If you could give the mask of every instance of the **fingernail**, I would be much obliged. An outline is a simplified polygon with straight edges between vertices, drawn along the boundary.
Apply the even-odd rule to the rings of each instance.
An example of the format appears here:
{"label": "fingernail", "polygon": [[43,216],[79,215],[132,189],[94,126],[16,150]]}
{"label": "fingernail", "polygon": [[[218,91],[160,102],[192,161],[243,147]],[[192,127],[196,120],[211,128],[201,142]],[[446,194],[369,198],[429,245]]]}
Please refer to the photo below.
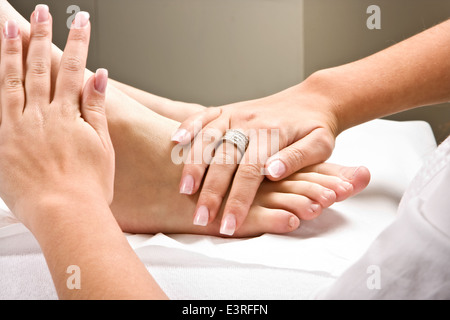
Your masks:
{"label": "fingernail", "polygon": [[17,37],[19,32],[19,30],[18,23],[14,20],[10,20],[6,22],[5,25],[4,29],[5,35],[8,39],[13,39]]}
{"label": "fingernail", "polygon": [[107,91],[106,90],[108,79],[108,70],[106,69],[101,68],[97,69],[94,79],[94,89],[103,94]]}
{"label": "fingernail", "polygon": [[78,29],[83,28],[87,26],[90,18],[90,14],[89,13],[84,11],[81,11],[76,14],[73,24],[73,27]]}
{"label": "fingernail", "polygon": [[228,235],[230,236],[234,234],[236,227],[236,219],[234,215],[233,214],[229,214],[224,217],[224,218],[221,225],[220,232],[221,234]]}
{"label": "fingernail", "polygon": [[193,176],[189,175],[184,176],[182,179],[180,190],[180,193],[183,194],[191,195],[193,191],[194,185],[194,180]]}
{"label": "fingernail", "polygon": [[43,4],[38,4],[35,8],[35,21],[38,23],[47,22],[49,19],[49,8],[47,5]]}
{"label": "fingernail", "polygon": [[275,178],[278,178],[285,174],[286,170],[286,168],[283,162],[279,160],[274,160],[276,161],[271,162],[267,169],[270,175]]}
{"label": "fingernail", "polygon": [[205,206],[200,206],[197,210],[196,214],[195,215],[193,224],[196,225],[201,226],[205,226],[208,224],[209,216],[209,211],[207,207]]}
{"label": "fingernail", "polygon": [[184,144],[188,143],[190,140],[190,136],[189,132],[185,129],[178,129],[172,136],[171,141],[179,143]]}
{"label": "fingernail", "polygon": [[349,180],[353,180],[353,179],[358,171],[361,167],[346,167],[342,169],[341,168],[341,173],[342,177],[343,177]]}

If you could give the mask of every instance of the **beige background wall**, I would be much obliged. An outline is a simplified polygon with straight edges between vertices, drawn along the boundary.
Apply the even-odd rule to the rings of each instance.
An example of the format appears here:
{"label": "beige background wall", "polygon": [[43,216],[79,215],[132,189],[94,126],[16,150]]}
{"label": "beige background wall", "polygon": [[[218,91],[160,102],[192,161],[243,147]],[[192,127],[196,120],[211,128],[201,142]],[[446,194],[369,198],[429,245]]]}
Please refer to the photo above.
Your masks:
{"label": "beige background wall", "polygon": [[[218,105],[265,96],[296,84],[316,70],[352,61],[387,47],[450,17],[450,1],[436,0],[218,0],[9,0],[13,5],[28,18],[36,3],[49,3],[55,22],[55,42],[63,47],[67,33],[66,20],[71,15],[66,12],[68,5],[75,4],[92,14],[93,31],[89,63],[89,68],[107,67],[113,78],[159,95],[178,100],[195,102],[207,105]],[[433,127],[437,139],[441,140],[450,133],[450,103],[442,106],[413,110],[390,118],[403,120],[420,119],[428,121]],[[368,30],[366,26],[367,7],[373,4],[379,5],[381,9],[381,30]]]}

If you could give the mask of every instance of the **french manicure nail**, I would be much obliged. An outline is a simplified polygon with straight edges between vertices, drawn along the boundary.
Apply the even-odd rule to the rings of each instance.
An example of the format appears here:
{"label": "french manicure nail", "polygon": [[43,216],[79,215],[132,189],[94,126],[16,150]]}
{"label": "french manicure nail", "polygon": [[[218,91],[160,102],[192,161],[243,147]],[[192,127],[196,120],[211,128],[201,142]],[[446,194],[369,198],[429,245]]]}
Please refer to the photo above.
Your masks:
{"label": "french manicure nail", "polygon": [[272,177],[277,178],[281,177],[286,172],[286,168],[284,164],[284,163],[279,160],[274,160],[276,161],[271,162],[267,169],[269,173]]}
{"label": "french manicure nail", "polygon": [[76,14],[73,24],[73,27],[77,29],[83,28],[87,26],[90,18],[90,14],[89,13],[84,11],[81,11]]}
{"label": "french manicure nail", "polygon": [[94,86],[97,91],[103,94],[107,91],[106,90],[108,79],[108,70],[101,68],[99,69],[97,69],[94,79]]}
{"label": "french manicure nail", "polygon": [[19,30],[18,23],[14,20],[10,20],[6,22],[5,25],[4,29],[5,35],[8,39],[13,39],[17,37],[19,32]]}
{"label": "french manicure nail", "polygon": [[172,136],[171,141],[179,143],[184,144],[190,141],[189,136],[190,138],[190,136],[189,132],[185,129],[178,129]]}
{"label": "french manicure nail", "polygon": [[234,215],[233,214],[229,214],[224,217],[224,218],[221,225],[220,232],[222,234],[230,236],[234,234],[236,227],[236,219]]}
{"label": "french manicure nail", "polygon": [[35,8],[35,21],[38,23],[47,22],[49,19],[49,8],[47,5],[43,4],[38,4]]}
{"label": "french manicure nail", "polygon": [[200,206],[197,210],[196,214],[195,215],[193,224],[196,225],[201,226],[205,226],[208,224],[209,216],[209,211],[207,207],[205,206]]}
{"label": "french manicure nail", "polygon": [[180,194],[182,194],[191,195],[193,191],[194,185],[194,178],[190,175],[186,175],[186,176],[182,178],[182,180],[180,190]]}

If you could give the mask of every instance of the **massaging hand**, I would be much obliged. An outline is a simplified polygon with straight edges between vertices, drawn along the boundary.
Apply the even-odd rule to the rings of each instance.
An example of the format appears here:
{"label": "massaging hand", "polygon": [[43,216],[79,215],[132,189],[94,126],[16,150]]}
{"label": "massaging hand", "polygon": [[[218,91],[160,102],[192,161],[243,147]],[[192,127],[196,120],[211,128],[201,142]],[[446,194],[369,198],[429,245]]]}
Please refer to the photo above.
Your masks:
{"label": "massaging hand", "polygon": [[[272,180],[280,180],[307,166],[325,161],[332,154],[336,133],[336,121],[331,110],[331,102],[313,90],[305,82],[297,86],[263,99],[233,104],[219,108],[212,108],[196,114],[184,121],[173,137],[173,141],[183,144],[189,144],[192,137],[197,137],[192,143],[184,168],[180,185],[180,192],[187,194],[197,193],[201,186],[194,222],[202,220],[198,215],[208,215],[208,224],[214,220],[221,207],[223,199],[232,183],[231,190],[225,207],[221,225],[221,234],[231,235],[242,225],[259,186],[265,175]],[[238,129],[249,138],[248,150],[243,154],[230,143],[222,143],[222,138],[229,129]],[[218,147],[213,157],[211,154],[211,146]],[[278,134],[279,142],[269,141]],[[299,219],[312,219],[309,215]],[[199,150],[202,156],[198,158]],[[265,141],[267,135],[269,140]]]}
{"label": "massaging hand", "polygon": [[34,12],[31,18],[31,36],[25,65],[23,65],[23,57],[22,41],[17,23],[9,21],[5,26],[1,44],[0,90],[1,102],[0,147],[0,195],[9,207],[26,226],[32,217],[28,217],[26,208],[39,205],[63,197],[78,198],[83,193],[102,198],[109,203],[112,201],[114,173],[114,152],[108,131],[104,105],[106,84],[108,76],[106,70],[98,70],[96,74],[88,80],[83,89],[84,73],[88,49],[90,30],[89,18],[85,12],[77,15],[71,30],[58,73],[55,88],[51,87],[51,18],[45,10]]}

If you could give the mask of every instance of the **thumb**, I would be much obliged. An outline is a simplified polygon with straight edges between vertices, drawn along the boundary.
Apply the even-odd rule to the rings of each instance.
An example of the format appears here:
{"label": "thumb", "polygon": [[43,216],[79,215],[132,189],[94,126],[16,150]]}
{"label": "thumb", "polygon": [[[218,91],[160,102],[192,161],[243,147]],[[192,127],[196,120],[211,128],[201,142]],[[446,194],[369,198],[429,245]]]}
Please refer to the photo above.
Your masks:
{"label": "thumb", "polygon": [[277,181],[289,176],[303,168],[311,165],[323,162],[330,157],[334,147],[335,140],[333,135],[328,133],[324,128],[319,128],[314,130],[306,136],[280,151],[268,159],[265,165],[266,176],[271,180]]}
{"label": "thumb", "polygon": [[107,123],[105,105],[105,95],[108,79],[108,71],[105,69],[98,69],[95,75],[88,79],[86,83],[83,91],[81,109],[81,114],[84,120],[91,125],[98,134],[104,143],[109,140],[108,126]]}

